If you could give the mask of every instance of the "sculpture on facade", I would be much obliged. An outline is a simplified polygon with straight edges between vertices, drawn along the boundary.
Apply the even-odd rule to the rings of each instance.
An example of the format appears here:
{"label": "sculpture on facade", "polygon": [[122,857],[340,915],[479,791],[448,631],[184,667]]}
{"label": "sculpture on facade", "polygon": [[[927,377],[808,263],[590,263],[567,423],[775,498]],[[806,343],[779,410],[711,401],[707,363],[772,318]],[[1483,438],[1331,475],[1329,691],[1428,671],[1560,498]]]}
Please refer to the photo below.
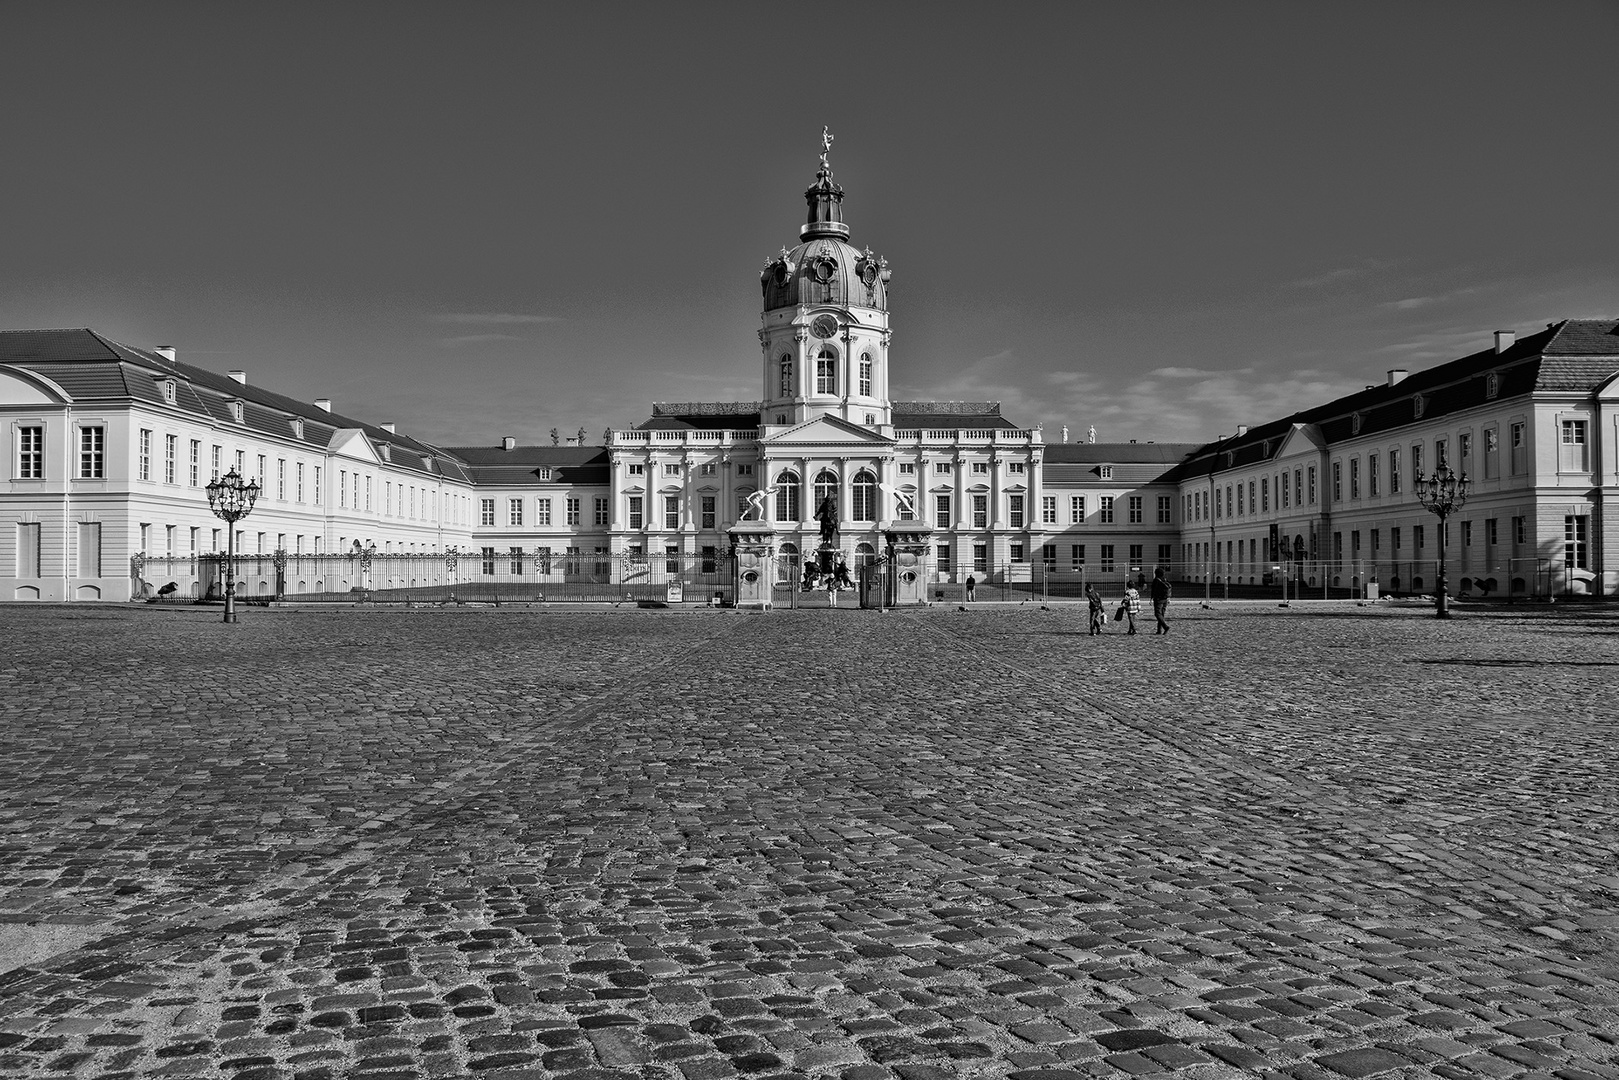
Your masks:
{"label": "sculpture on facade", "polygon": [[834,545],[836,541],[838,517],[838,510],[835,496],[828,494],[821,502],[814,515],[815,520],[820,521],[820,542],[822,547],[829,547]]}
{"label": "sculpture on facade", "polygon": [[768,497],[776,491],[780,485],[774,485],[767,488],[754,491],[746,497],[746,508],[743,515],[743,520],[749,520],[748,515],[752,515],[751,520],[759,521],[763,520],[764,508]]}

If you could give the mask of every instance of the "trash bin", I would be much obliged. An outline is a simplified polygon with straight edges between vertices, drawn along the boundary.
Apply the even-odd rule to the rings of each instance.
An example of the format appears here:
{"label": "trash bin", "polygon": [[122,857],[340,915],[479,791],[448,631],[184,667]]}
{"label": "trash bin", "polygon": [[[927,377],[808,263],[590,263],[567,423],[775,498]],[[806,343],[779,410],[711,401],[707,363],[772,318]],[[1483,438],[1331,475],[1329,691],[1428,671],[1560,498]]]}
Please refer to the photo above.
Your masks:
{"label": "trash bin", "polygon": [[1373,580],[1366,585],[1366,599],[1373,602],[1379,598],[1379,584]]}

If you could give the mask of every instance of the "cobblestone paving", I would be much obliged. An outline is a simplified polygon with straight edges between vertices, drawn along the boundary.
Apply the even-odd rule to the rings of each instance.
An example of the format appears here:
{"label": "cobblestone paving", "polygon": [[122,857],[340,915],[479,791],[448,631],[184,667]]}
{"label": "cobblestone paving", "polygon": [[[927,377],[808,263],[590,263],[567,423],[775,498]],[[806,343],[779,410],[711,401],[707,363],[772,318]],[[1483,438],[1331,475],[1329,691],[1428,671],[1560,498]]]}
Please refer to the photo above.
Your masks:
{"label": "cobblestone paving", "polygon": [[1499,610],[1439,624],[1414,610],[1183,606],[1168,637],[1085,636],[1081,610],[630,612],[249,609],[224,628],[215,609],[0,607],[0,1075],[291,1078],[899,1078],[1244,1077],[1619,1077],[1619,748],[1614,698],[1619,618],[1603,609]]}

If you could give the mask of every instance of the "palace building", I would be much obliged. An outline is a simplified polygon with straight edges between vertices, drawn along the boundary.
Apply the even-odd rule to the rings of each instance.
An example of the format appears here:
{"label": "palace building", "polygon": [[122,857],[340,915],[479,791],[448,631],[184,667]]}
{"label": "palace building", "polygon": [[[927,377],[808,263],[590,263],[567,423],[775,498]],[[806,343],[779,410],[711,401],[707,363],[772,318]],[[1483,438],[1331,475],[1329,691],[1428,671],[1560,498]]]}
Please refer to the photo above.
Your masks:
{"label": "palace building", "polygon": [[1445,522],[1451,591],[1530,596],[1613,593],[1619,586],[1619,516],[1603,512],[1619,493],[1619,320],[1568,320],[1521,337],[1498,331],[1493,347],[1416,374],[1391,371],[1385,383],[1203,445],[1052,440],[1003,416],[997,402],[896,401],[890,396],[889,262],[853,242],[824,153],[796,242],[768,260],[760,276],[759,400],[654,404],[645,423],[606,434],[602,445],[518,445],[512,438],[448,448],[252,385],[240,370],[223,375],[184,363],[172,348],[133,348],[86,329],[0,331],[0,408],[10,440],[10,467],[0,481],[0,600],[132,600],[170,582],[180,597],[216,590],[225,524],[210,512],[205,485],[231,468],[261,486],[255,509],[234,527],[245,596],[411,596],[415,590],[565,597],[594,583],[603,599],[675,582],[722,587],[739,522],[768,526],[777,589],[794,590],[803,557],[821,542],[817,508],[834,507],[836,545],[854,568],[886,556],[896,530],[925,540],[915,564],[935,597],[956,596],[965,579],[1061,594],[1161,567],[1199,591],[1287,588],[1308,596],[1432,590],[1440,524],[1414,497],[1415,478],[1445,464],[1470,478],[1469,500]]}

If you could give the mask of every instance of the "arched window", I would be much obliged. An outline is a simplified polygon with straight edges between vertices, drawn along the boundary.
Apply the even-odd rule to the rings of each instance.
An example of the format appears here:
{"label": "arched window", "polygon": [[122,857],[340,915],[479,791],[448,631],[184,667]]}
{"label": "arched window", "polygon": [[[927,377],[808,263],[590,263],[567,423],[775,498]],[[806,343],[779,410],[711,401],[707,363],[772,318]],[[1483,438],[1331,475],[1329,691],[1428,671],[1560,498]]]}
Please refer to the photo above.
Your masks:
{"label": "arched window", "polygon": [[817,511],[827,497],[832,497],[836,504],[839,484],[836,475],[828,470],[822,470],[814,479],[814,506]]}
{"label": "arched window", "polygon": [[798,581],[800,565],[797,545],[791,542],[783,542],[779,547],[778,552],[779,556],[776,561],[778,582],[794,585]]}
{"label": "arched window", "polygon": [[856,545],[855,552],[854,567],[857,571],[861,567],[874,563],[876,558],[873,546],[866,542],[861,542]]}
{"label": "arched window", "polygon": [[793,366],[791,357],[784,354],[779,361],[780,381],[780,397],[793,397]]}
{"label": "arched window", "polygon": [[796,522],[801,519],[800,506],[800,480],[797,474],[791,471],[785,471],[777,476],[776,509],[775,519],[780,522]]}
{"label": "arched window", "polygon": [[861,356],[859,371],[859,395],[870,397],[872,393],[872,362],[869,353]]}
{"label": "arched window", "polygon": [[854,477],[852,485],[852,511],[849,518],[854,521],[875,521],[877,517],[876,509],[877,503],[876,498],[877,486],[875,477],[868,471],[862,470]]}
{"label": "arched window", "polygon": [[816,366],[816,393],[821,394],[837,394],[837,362],[838,354],[835,348],[829,345],[823,345],[817,353]]}

